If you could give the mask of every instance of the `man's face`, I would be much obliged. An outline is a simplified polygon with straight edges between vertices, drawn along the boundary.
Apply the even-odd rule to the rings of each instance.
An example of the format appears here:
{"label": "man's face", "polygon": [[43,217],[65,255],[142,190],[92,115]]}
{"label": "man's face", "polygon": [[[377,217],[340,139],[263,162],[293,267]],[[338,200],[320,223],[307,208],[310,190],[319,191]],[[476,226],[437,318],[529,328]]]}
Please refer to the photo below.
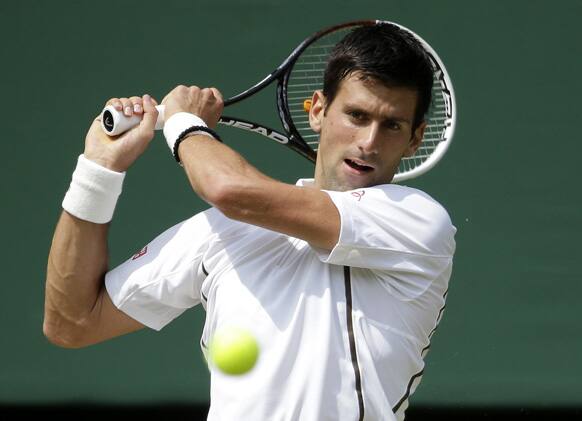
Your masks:
{"label": "man's face", "polygon": [[402,157],[412,156],[420,145],[426,124],[422,124],[412,133],[412,126],[417,100],[416,90],[402,87],[388,87],[375,80],[360,80],[359,75],[355,72],[341,82],[336,96],[331,104],[327,104],[321,91],[314,93],[310,115],[310,125],[315,132],[320,133],[320,140],[315,172],[315,186],[322,189],[342,191],[388,183],[392,180]]}

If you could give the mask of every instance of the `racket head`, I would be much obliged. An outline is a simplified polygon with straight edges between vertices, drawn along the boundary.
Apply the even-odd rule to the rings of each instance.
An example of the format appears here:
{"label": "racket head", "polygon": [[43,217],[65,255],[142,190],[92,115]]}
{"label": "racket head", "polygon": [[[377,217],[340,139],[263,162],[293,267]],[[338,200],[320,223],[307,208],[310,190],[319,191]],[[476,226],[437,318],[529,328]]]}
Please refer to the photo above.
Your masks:
{"label": "racket head", "polygon": [[[403,157],[392,182],[400,182],[421,175],[433,168],[443,157],[450,145],[454,133],[456,121],[456,103],[451,79],[441,59],[427,42],[411,30],[399,24],[380,20],[359,20],[336,25],[318,32],[302,42],[279,68],[278,105],[279,116],[284,127],[289,136],[289,143],[295,145],[294,149],[301,149],[307,158],[315,161],[319,143],[319,135],[312,131],[309,122],[309,115],[304,102],[311,99],[314,91],[323,89],[324,70],[333,47],[351,31],[360,26],[384,24],[392,24],[412,34],[423,46],[433,66],[433,77],[432,100],[425,118],[427,125],[422,143],[413,157]],[[314,153],[305,153],[306,149]]]}

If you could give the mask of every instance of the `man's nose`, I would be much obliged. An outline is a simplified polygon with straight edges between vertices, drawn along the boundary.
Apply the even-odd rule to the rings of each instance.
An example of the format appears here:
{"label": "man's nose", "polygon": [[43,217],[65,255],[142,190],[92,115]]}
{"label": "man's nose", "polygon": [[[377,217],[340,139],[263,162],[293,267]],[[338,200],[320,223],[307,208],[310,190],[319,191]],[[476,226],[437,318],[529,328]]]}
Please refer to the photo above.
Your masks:
{"label": "man's nose", "polygon": [[358,148],[363,152],[368,154],[377,152],[377,148],[380,135],[380,128],[378,124],[372,123],[365,127],[359,135]]}

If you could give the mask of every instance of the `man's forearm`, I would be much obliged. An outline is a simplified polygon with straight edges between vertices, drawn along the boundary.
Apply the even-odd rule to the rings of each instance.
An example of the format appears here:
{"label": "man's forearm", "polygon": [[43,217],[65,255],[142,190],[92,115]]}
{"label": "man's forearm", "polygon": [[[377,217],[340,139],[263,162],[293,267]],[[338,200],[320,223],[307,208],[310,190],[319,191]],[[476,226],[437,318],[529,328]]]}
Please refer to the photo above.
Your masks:
{"label": "man's forearm", "polygon": [[[242,156],[232,149],[217,141],[203,135],[187,137],[180,145],[179,154],[189,180],[193,188],[200,197],[217,208],[221,208],[232,194],[236,194],[239,199],[247,195],[252,196],[252,190],[261,188],[262,183],[276,182],[260,172],[246,161]],[[256,201],[244,205],[248,208],[257,205]]]}
{"label": "man's forearm", "polygon": [[92,313],[103,287],[103,278],[107,268],[107,240],[108,224],[96,224],[81,220],[63,211],[55,232],[48,260],[45,296],[45,309],[43,329],[45,334],[50,341],[61,346],[75,347],[91,319]]}

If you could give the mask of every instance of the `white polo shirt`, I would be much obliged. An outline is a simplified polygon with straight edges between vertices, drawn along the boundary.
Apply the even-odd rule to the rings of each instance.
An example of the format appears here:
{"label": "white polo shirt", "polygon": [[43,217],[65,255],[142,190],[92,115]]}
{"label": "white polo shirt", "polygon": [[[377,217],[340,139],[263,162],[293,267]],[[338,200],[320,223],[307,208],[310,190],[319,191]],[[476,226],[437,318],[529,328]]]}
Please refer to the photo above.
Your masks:
{"label": "white polo shirt", "polygon": [[[217,327],[232,324],[248,328],[255,334],[261,349],[260,357],[253,371],[239,377],[228,376],[211,367],[211,403],[208,420],[303,420],[403,420],[408,399],[420,381],[424,366],[423,358],[443,310],[452,266],[455,229],[443,207],[422,191],[397,185],[383,185],[347,192],[328,192],[341,215],[341,231],[338,243],[331,252],[313,248],[303,240],[230,219],[213,207],[167,230],[134,256],[106,275],[106,287],[115,305],[130,316],[153,329],[159,330],[190,307],[202,304],[207,314],[200,344],[204,350]],[[311,180],[299,180],[299,186],[307,186]]]}

